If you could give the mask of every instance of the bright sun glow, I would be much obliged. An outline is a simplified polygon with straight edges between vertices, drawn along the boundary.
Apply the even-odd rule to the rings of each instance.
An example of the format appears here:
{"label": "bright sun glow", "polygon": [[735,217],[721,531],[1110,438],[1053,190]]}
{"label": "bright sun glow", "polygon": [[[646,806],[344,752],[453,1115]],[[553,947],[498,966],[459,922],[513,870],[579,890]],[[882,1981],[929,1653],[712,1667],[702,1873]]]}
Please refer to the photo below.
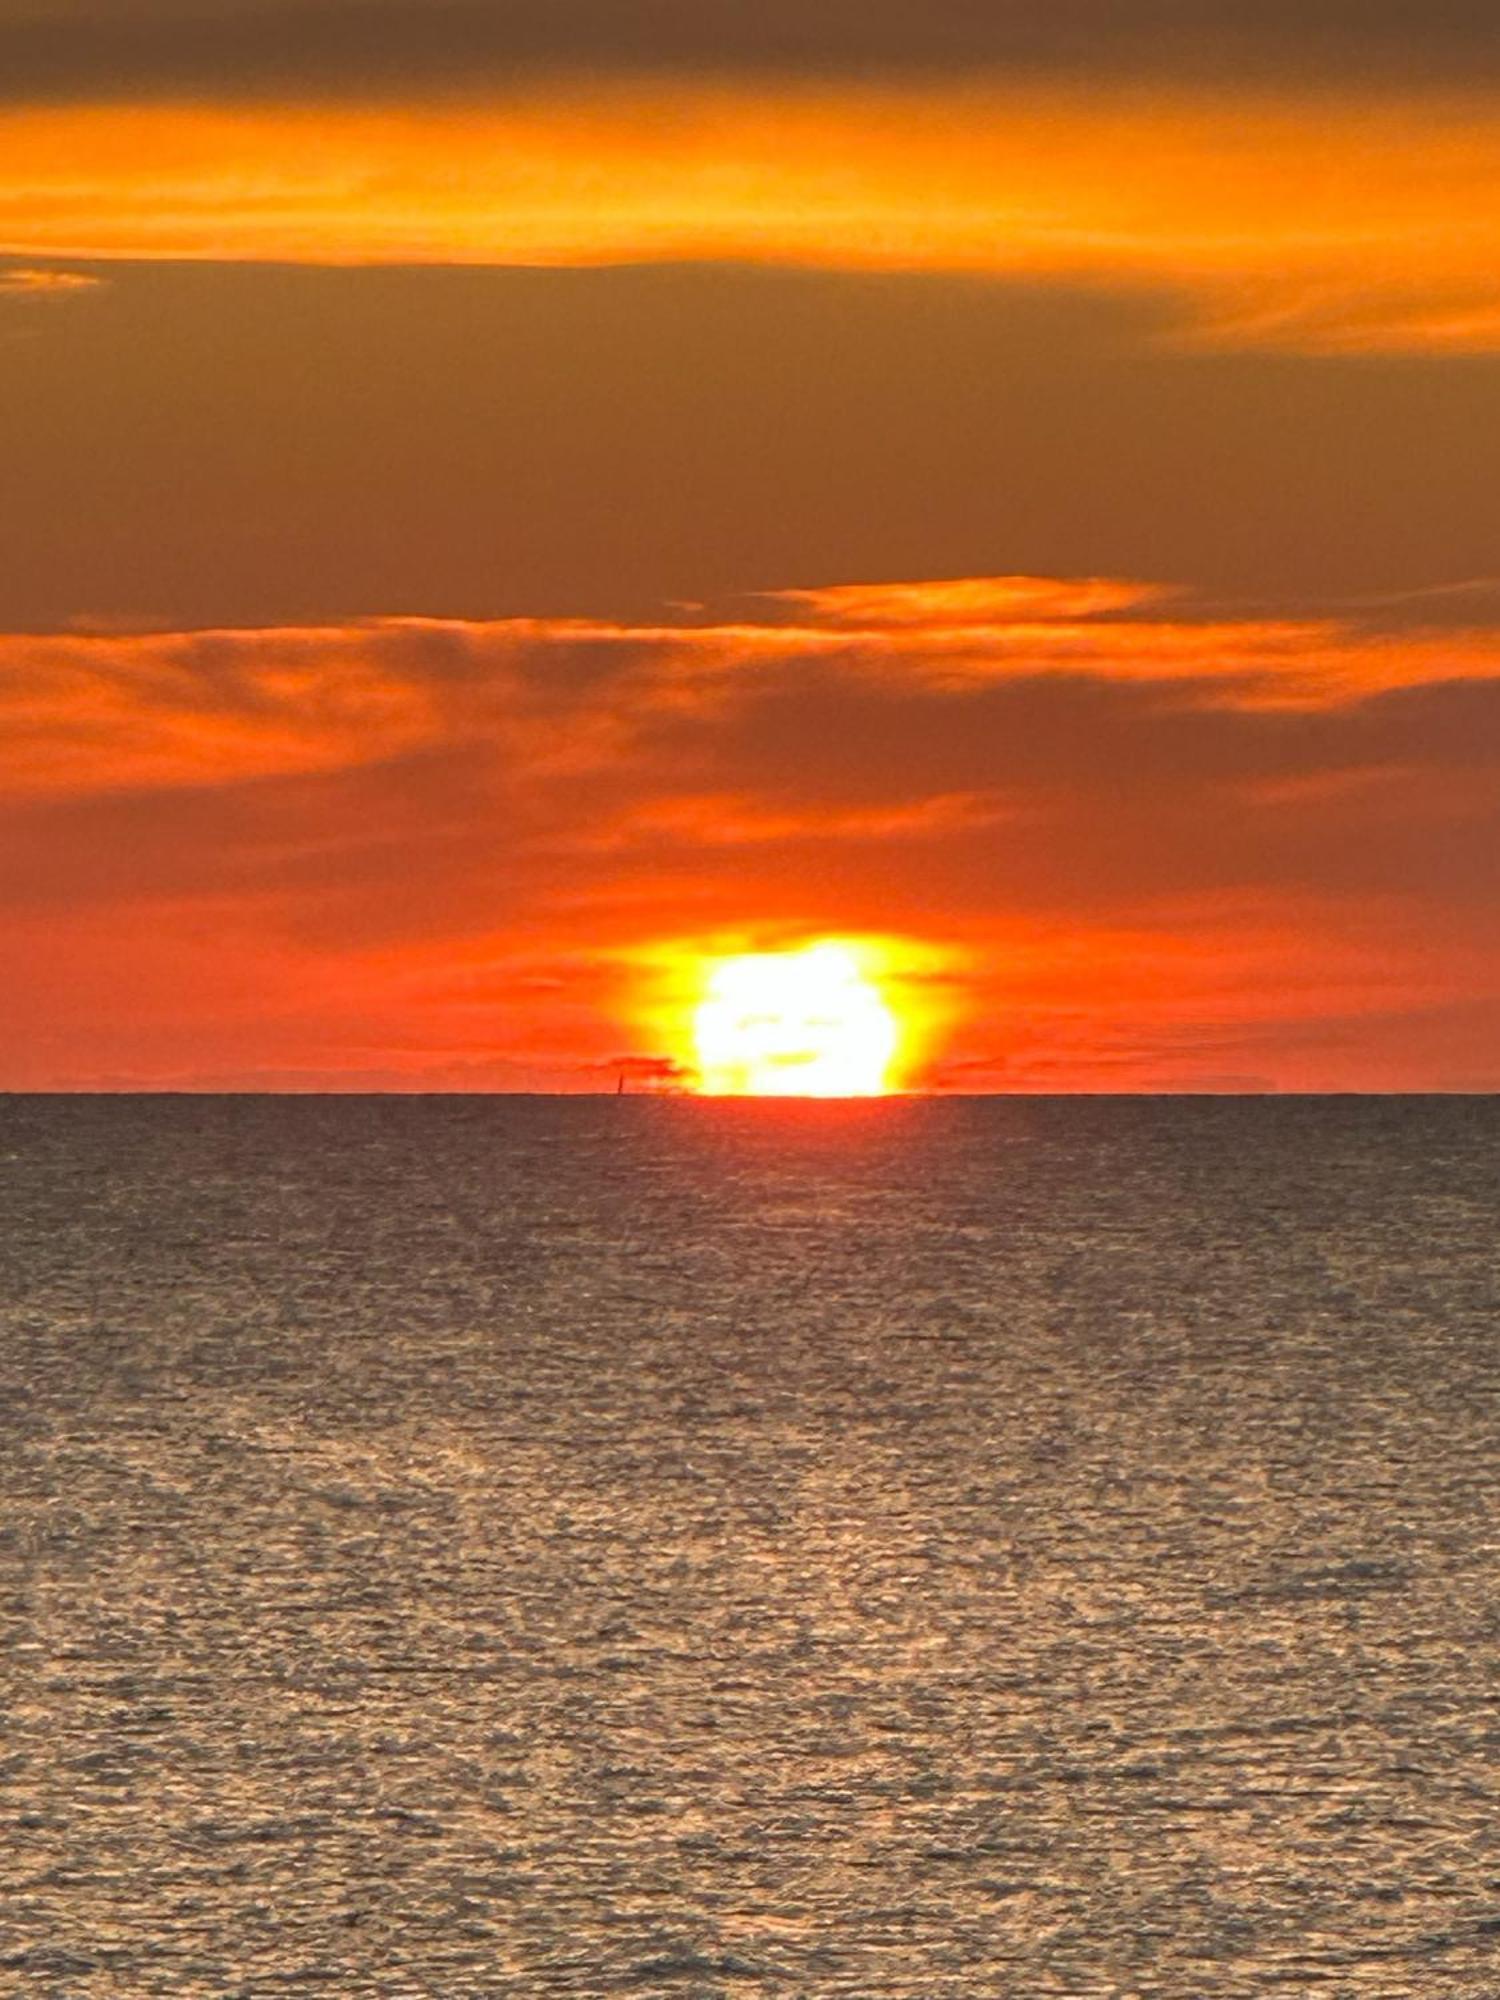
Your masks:
{"label": "bright sun glow", "polygon": [[876,983],[864,972],[854,950],[836,942],[819,942],[795,951],[738,956],[713,964],[693,1023],[701,1088],[706,1094],[831,1097],[880,1095],[885,1092],[898,1041],[897,1021]]}

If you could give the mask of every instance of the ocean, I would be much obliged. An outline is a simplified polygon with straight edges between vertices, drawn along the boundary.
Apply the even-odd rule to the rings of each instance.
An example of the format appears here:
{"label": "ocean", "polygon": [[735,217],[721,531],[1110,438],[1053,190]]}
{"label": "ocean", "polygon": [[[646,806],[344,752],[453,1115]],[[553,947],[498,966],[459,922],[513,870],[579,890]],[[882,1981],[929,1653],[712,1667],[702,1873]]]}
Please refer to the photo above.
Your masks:
{"label": "ocean", "polygon": [[736,1104],[656,1098],[0,1098],[0,1991],[35,1996],[634,1996],[945,2000],[1302,1995],[1491,2000],[1500,1994],[1499,1100],[1486,1099],[1018,1099]]}

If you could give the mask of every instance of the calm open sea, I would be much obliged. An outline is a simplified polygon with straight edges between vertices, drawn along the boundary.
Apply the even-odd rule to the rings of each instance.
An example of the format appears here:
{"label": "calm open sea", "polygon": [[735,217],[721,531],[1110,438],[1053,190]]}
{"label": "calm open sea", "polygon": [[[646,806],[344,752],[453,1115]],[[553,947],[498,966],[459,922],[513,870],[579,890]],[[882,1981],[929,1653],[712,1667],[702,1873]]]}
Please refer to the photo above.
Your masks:
{"label": "calm open sea", "polygon": [[1054,1996],[1500,1996],[1500,1455],[1497,1451],[1500,1105],[1496,1100],[976,1101],[734,1105],[644,1100],[0,1099],[0,1992],[30,1995],[795,1996],[968,2000]]}

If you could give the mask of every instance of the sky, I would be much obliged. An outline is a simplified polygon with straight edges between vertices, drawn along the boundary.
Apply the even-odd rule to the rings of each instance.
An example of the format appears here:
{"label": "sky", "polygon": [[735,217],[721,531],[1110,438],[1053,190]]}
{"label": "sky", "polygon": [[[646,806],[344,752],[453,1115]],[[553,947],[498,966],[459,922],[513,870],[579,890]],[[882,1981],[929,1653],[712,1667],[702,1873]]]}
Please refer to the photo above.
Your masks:
{"label": "sky", "polygon": [[901,1081],[932,1090],[1495,1090],[1500,1075],[1500,26],[1470,0],[859,0],[0,0],[0,940],[0,1089],[587,1090],[685,1076],[694,983],[718,956],[864,939],[910,1032]]}

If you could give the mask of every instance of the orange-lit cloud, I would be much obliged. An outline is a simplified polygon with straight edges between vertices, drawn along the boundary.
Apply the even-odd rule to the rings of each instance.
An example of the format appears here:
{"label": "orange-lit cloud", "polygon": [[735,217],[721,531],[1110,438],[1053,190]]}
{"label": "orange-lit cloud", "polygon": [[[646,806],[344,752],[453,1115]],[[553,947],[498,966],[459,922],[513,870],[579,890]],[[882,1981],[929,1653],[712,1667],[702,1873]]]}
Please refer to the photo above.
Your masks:
{"label": "orange-lit cloud", "polygon": [[0,116],[0,248],[19,256],[581,264],[660,259],[744,259],[881,271],[945,271],[1160,289],[1181,303],[1182,324],[1215,341],[1320,350],[1491,350],[1500,345],[1500,222],[1492,194],[1500,174],[1500,116],[1481,94],[1256,90],[1119,83],[1087,89],[1043,81],[929,83],[909,87],[643,81],[587,86],[559,82],[482,98],[370,104],[156,104],[19,107]]}
{"label": "orange-lit cloud", "polygon": [[1021,623],[1064,622],[1141,608],[1169,594],[1156,587],[1114,579],[1060,579],[1027,577],[999,577],[827,587],[767,593],[765,597],[821,624],[865,630],[1012,626]]}
{"label": "orange-lit cloud", "polygon": [[1500,630],[1331,618],[1232,619],[1141,587],[985,578],[773,595],[762,622],[394,621],[309,629],[0,639],[0,911],[13,952],[0,1018],[10,1083],[378,1080],[425,1087],[595,1087],[616,1062],[681,1062],[682,971],[709,956],[785,947],[822,935],[882,940],[907,1014],[924,1025],[918,1078],[947,1087],[1184,1087],[1218,1081],[1429,1087],[1500,1071],[1500,951],[1490,925],[1500,844]]}
{"label": "orange-lit cloud", "polygon": [[[378,618],[346,627],[168,633],[0,636],[0,783],[11,798],[33,793],[142,792],[356,768],[464,743],[516,758],[515,781],[529,787],[574,785],[662,732],[724,728],[761,703],[833,692],[858,704],[924,701],[956,709],[988,688],[1056,679],[1108,688],[1131,682],[1180,708],[1324,711],[1398,690],[1500,679],[1500,628],[1386,629],[1337,620],[1202,617],[1187,603],[1174,618],[1144,612],[1166,593],[1143,585],[993,578],[768,593],[771,612],[794,606],[799,621],[636,625],[580,619],[476,621]],[[752,838],[763,822],[736,812],[727,796],[674,795],[632,829],[675,827],[730,841]],[[885,801],[849,825],[874,835],[974,814],[972,798]],[[771,828],[802,824],[795,804]]]}

